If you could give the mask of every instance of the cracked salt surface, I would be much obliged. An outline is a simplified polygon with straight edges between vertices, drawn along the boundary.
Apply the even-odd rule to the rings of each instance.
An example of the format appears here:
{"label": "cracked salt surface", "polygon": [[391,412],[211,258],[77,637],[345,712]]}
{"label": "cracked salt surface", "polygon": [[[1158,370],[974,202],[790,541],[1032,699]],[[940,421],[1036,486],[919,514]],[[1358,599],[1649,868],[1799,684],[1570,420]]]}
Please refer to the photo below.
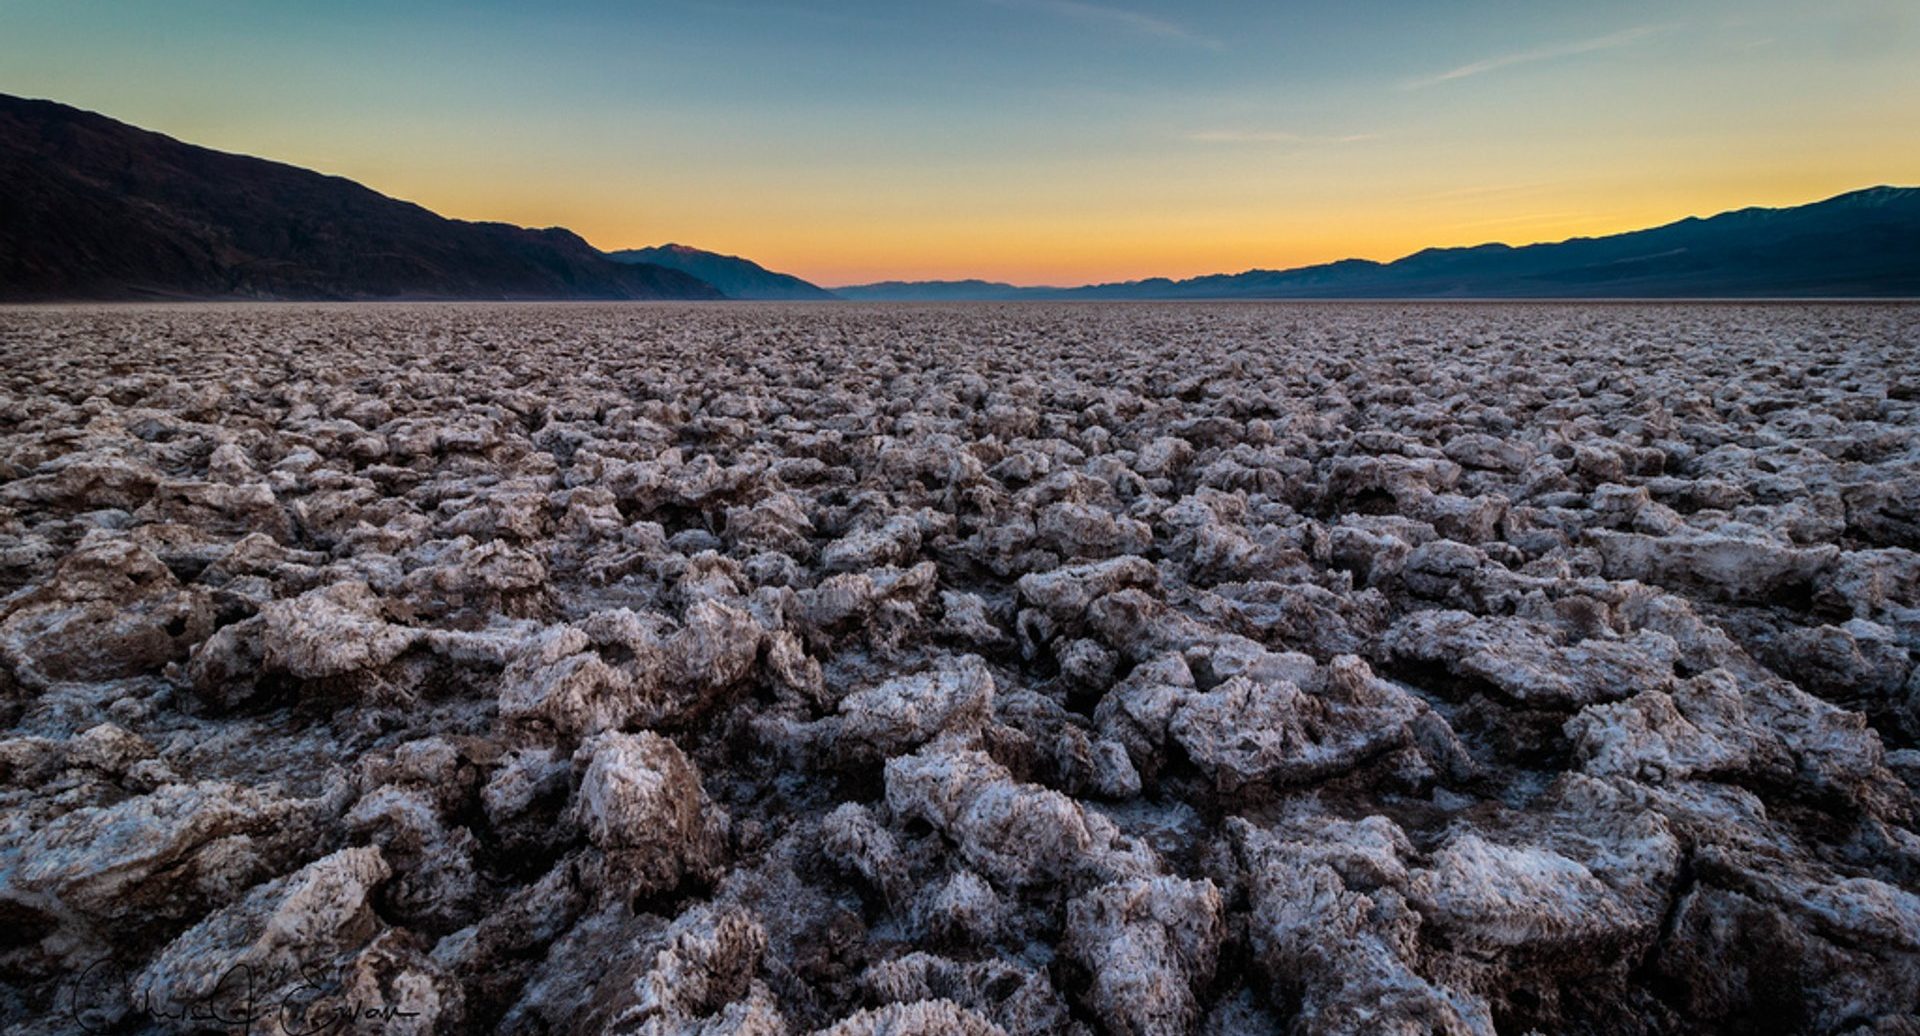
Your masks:
{"label": "cracked salt surface", "polygon": [[197,1030],[186,1008],[231,1012],[235,973],[273,1010],[379,1009],[381,1032],[747,1034],[1920,1032],[1920,749],[1920,309],[1896,305],[187,306],[13,309],[0,324],[0,1020],[16,1032]]}

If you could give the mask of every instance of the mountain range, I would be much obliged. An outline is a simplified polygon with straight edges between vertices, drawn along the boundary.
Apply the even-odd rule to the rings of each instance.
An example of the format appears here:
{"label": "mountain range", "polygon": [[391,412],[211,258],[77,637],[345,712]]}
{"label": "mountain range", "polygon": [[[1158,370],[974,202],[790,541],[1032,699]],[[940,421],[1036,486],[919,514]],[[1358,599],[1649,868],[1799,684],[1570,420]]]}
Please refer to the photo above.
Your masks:
{"label": "mountain range", "polygon": [[1179,299],[1920,297],[1920,189],[1882,186],[1856,191],[1798,207],[1741,209],[1706,218],[1689,218],[1647,230],[1517,247],[1501,244],[1428,249],[1388,263],[1356,259],[1284,270],[1257,270],[1176,280],[1161,278],[1069,288],[1024,288],[984,281],[889,282],[832,289],[850,300]]}
{"label": "mountain range", "polygon": [[836,297],[833,293],[792,275],[771,271],[747,259],[705,251],[680,244],[667,245],[607,252],[608,257],[623,263],[647,263],[678,270],[708,283],[732,299],[793,301],[800,300],[829,300]]}
{"label": "mountain range", "polygon": [[0,299],[16,301],[75,299],[607,299],[720,298],[720,292],[694,276],[658,265],[616,263],[570,231],[451,220],[350,181],[271,161],[201,148],[65,105],[0,95]]}
{"label": "mountain range", "polygon": [[1629,233],[1521,246],[1499,244],[1428,249],[1388,263],[1354,259],[1297,268],[1064,287],[1024,287],[982,280],[892,281],[825,289],[742,258],[675,244],[603,253],[569,230],[448,219],[347,180],[267,160],[210,150],[59,103],[0,95],[0,301],[176,299],[734,299],[889,301],[1183,299],[1920,297],[1920,188],[1874,187],[1795,207],[1743,209]]}
{"label": "mountain range", "polygon": [[1022,287],[1008,283],[974,279],[965,280],[891,281],[831,288],[835,296],[850,301],[993,301],[1053,298],[1075,289],[1043,287]]}

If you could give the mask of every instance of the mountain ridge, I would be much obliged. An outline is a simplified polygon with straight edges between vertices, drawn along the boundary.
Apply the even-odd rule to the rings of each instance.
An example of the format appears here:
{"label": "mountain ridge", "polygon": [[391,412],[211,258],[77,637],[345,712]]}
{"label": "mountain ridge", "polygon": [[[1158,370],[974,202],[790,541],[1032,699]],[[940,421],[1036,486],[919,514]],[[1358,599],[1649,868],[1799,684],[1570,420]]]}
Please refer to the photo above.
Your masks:
{"label": "mountain ridge", "polygon": [[[1465,246],[1428,247],[1389,262],[1352,258],[1294,268],[1250,270],[1177,279],[1158,277],[1064,288],[1023,286],[981,281],[886,282],[832,289],[847,299],[882,298],[898,301],[1129,299],[1146,300],[1213,299],[1625,298],[1920,297],[1920,188],[1877,185],[1797,206],[1740,208],[1708,216],[1691,216],[1642,230],[1519,245],[1491,242]],[[964,285],[986,286],[969,294]]]}
{"label": "mountain ridge", "polygon": [[746,259],[677,244],[604,253],[570,230],[451,220],[348,179],[265,159],[205,148],[59,103],[0,94],[0,300],[275,299],[847,299],[856,301],[1317,299],[1920,298],[1920,188],[1879,185],[1796,206],[1740,208],[1617,234],[1517,245],[1499,243],[1425,248],[1389,262],[1350,258],[1308,266],[1058,287],[1029,287],[979,279],[880,282],[827,289]]}
{"label": "mountain ridge", "polygon": [[625,263],[647,263],[680,271],[711,284],[731,299],[762,301],[814,301],[835,299],[835,294],[793,275],[772,271],[749,259],[705,250],[682,244],[670,243],[662,245],[605,252],[614,261]]}
{"label": "mountain ridge", "polygon": [[687,274],[660,266],[616,263],[569,230],[445,219],[414,203],[388,197],[355,181],[266,159],[205,148],[63,104],[0,94],[0,299],[14,301],[189,299],[332,300],[423,299],[701,299],[721,297],[718,290]]}
{"label": "mountain ridge", "polygon": [[980,279],[917,281],[891,280],[866,284],[842,286],[830,289],[840,298],[853,301],[938,301],[948,299],[983,300],[1013,299],[1037,292],[1068,290],[1040,287],[1026,287]]}

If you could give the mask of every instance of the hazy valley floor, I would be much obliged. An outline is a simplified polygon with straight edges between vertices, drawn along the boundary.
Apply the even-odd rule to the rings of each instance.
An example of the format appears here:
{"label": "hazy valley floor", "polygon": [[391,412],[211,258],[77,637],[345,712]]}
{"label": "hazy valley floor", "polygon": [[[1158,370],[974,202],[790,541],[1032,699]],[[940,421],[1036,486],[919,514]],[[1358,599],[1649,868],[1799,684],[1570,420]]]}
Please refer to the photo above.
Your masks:
{"label": "hazy valley floor", "polygon": [[309,1032],[341,1010],[383,1011],[363,1032],[748,1034],[1920,1032],[1920,675],[1920,308],[1892,306],[1224,305],[708,305],[45,308],[0,310],[0,1015],[9,1033],[205,1031],[191,1011],[260,1012],[255,1032]]}

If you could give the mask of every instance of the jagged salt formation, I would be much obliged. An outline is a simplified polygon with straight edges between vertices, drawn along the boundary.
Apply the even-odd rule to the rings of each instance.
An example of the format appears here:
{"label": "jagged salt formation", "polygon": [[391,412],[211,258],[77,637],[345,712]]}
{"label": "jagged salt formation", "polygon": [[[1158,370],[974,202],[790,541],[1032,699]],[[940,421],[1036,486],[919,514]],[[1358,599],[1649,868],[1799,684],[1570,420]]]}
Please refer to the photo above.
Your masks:
{"label": "jagged salt formation", "polygon": [[430,306],[11,310],[0,319],[0,1017],[13,1033],[195,1031],[185,1007],[233,1011],[236,973],[283,1023],[379,1010],[381,1031],[700,1034],[1008,1034],[1920,1032],[1920,673],[1920,311],[1898,306],[1232,306],[891,308]]}

